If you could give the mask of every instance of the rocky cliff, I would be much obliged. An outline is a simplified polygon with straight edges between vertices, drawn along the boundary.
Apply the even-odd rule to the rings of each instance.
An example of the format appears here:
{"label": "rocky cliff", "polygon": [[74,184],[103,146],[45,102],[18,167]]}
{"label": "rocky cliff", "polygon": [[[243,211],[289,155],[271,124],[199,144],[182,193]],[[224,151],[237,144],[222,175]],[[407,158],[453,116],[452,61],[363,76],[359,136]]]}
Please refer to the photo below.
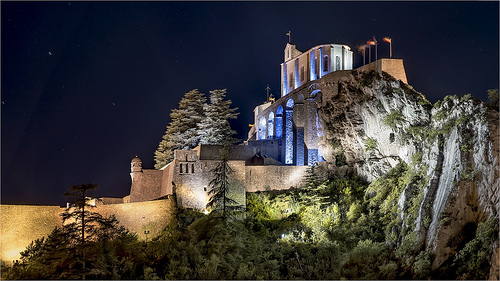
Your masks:
{"label": "rocky cliff", "polygon": [[[324,133],[320,138],[320,149],[326,160],[329,172],[338,174],[355,173],[370,181],[386,173],[402,161],[412,167],[414,177],[400,195],[398,203],[403,225],[415,233],[415,244],[433,254],[432,268],[436,270],[451,260],[464,244],[474,238],[477,226],[491,217],[497,219],[500,208],[499,192],[500,186],[498,112],[488,107],[482,102],[467,95],[462,97],[449,96],[433,105],[411,87],[385,73],[352,71],[351,75],[338,80],[338,92],[318,106],[318,113]],[[491,259],[491,276],[498,278],[498,239],[494,240]],[[417,202],[419,207],[411,210],[409,202]]]}

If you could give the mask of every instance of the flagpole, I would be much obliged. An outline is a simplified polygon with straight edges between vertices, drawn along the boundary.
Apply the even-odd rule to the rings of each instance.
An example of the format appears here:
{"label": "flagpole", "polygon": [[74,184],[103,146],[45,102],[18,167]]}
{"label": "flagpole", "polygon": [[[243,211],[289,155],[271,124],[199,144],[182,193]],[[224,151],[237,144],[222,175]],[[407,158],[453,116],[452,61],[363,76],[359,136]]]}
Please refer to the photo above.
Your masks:
{"label": "flagpole", "polygon": [[369,46],[369,63],[371,63],[371,45],[367,45]]}
{"label": "flagpole", "polygon": [[365,65],[365,61],[367,60],[365,60],[366,46],[363,46],[363,65]]}
{"label": "flagpole", "polygon": [[388,37],[384,37],[383,40],[384,41],[390,44],[390,58],[392,58],[392,39]]}

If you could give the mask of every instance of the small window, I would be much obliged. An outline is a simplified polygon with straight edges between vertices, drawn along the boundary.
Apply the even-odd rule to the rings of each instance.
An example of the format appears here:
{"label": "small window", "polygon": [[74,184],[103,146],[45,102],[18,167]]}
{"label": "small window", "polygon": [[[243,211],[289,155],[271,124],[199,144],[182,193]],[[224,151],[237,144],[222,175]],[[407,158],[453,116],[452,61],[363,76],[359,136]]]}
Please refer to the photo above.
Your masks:
{"label": "small window", "polygon": [[293,87],[293,75],[294,74],[290,73],[289,78],[289,87]]}
{"label": "small window", "polygon": [[305,69],[303,65],[301,68],[300,77],[300,81],[304,81],[305,75]]}
{"label": "small window", "polygon": [[338,56],[336,56],[336,70],[340,70],[340,57]]}
{"label": "small window", "polygon": [[191,169],[192,167],[191,172],[194,173],[194,164],[191,164]]}
{"label": "small window", "polygon": [[182,175],[183,171],[183,166],[181,163],[179,166],[180,171],[179,169],[179,173],[181,173]]}
{"label": "small window", "polygon": [[389,139],[391,144],[392,143],[393,143],[395,139],[394,133],[390,133]]}
{"label": "small window", "polygon": [[329,68],[329,58],[328,56],[324,56],[323,61],[323,72],[328,72]]}

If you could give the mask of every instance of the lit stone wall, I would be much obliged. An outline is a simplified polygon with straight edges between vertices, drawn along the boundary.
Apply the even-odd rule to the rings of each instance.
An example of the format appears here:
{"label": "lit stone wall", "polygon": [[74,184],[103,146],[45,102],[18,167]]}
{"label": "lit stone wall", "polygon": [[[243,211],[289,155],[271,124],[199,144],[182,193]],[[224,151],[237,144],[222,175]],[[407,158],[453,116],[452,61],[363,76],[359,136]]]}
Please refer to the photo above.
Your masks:
{"label": "lit stone wall", "polygon": [[159,233],[171,220],[175,212],[175,200],[173,196],[169,196],[169,198],[160,200],[121,204],[105,205],[97,207],[92,210],[99,213],[104,216],[115,215],[120,224],[129,230],[138,234],[141,239],[147,238],[143,231],[149,231],[148,238],[150,238]]}
{"label": "lit stone wall", "polygon": [[143,169],[142,172],[136,172],[133,178],[132,183],[130,197],[130,202],[139,202],[151,200],[161,197],[161,190],[163,171],[161,170],[147,169]]}
{"label": "lit stone wall", "polygon": [[0,239],[1,245],[1,260],[9,263],[20,258],[20,252],[24,250],[33,240],[37,239],[49,234],[57,226],[62,226],[60,214],[64,209],[58,206],[41,206],[19,205],[6,205],[2,204],[0,207],[1,213],[1,235]]}
{"label": "lit stone wall", "polygon": [[163,173],[162,175],[162,179],[160,195],[161,196],[171,195],[175,193],[174,187],[172,183],[174,168],[174,163],[172,162],[162,168]]}
{"label": "lit stone wall", "polygon": [[[57,206],[10,205],[1,204],[0,208],[1,222],[0,250],[1,260],[9,263],[20,258],[20,252],[24,250],[33,240],[44,237],[51,233],[56,226],[62,227],[62,220],[60,215],[65,208]],[[148,238],[156,234],[168,224],[172,218],[175,212],[175,202],[174,197],[169,197],[168,199],[124,204],[102,205],[97,207],[92,210],[106,216],[114,214],[122,226],[138,234],[140,238],[145,239],[144,231],[149,231]]]}
{"label": "lit stone wall", "polygon": [[[194,173],[178,173],[176,172],[173,179],[176,187],[176,195],[178,205],[184,208],[190,208],[202,211],[205,209],[209,199],[208,192],[210,188],[209,184],[213,177],[212,170],[216,167],[219,162],[218,160],[199,160],[194,163],[195,168]],[[233,160],[228,162],[234,173],[229,176],[232,189],[230,197],[244,205],[245,199],[244,198],[245,189],[244,185],[245,177],[245,161],[240,160],[238,161]],[[179,170],[178,164],[175,169]]]}
{"label": "lit stone wall", "polygon": [[381,73],[382,71],[389,74],[395,78],[400,80],[405,83],[408,83],[402,59],[379,59],[379,60],[358,68],[355,70],[368,72],[372,70]]}
{"label": "lit stone wall", "polygon": [[246,166],[246,179],[245,184],[247,193],[248,192],[278,190],[282,190],[292,188],[299,188],[301,184],[308,166]]}

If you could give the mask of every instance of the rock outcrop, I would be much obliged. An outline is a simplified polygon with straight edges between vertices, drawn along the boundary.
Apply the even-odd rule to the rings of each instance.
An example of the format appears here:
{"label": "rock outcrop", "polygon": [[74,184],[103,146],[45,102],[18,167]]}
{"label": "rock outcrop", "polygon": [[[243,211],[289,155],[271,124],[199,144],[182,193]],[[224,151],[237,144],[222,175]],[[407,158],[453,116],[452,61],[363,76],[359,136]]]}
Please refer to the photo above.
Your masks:
{"label": "rock outcrop", "polygon": [[[411,166],[420,177],[420,185],[409,184],[398,199],[403,218],[410,218],[402,212],[411,196],[417,196],[420,203],[416,220],[404,222],[418,234],[420,245],[435,255],[431,268],[437,269],[457,252],[456,236],[467,237],[463,232],[474,231],[477,224],[492,216],[496,217],[500,210],[499,190],[500,186],[499,149],[500,145],[498,112],[488,107],[482,102],[467,95],[462,97],[449,96],[433,105],[411,87],[385,73],[352,71],[351,75],[339,79],[337,93],[322,102],[318,109],[318,113],[324,133],[320,138],[320,147],[330,171],[351,170],[370,181],[382,175],[402,161]],[[498,264],[498,242],[492,258],[492,265]],[[490,274],[498,277],[498,266],[492,266]]]}

